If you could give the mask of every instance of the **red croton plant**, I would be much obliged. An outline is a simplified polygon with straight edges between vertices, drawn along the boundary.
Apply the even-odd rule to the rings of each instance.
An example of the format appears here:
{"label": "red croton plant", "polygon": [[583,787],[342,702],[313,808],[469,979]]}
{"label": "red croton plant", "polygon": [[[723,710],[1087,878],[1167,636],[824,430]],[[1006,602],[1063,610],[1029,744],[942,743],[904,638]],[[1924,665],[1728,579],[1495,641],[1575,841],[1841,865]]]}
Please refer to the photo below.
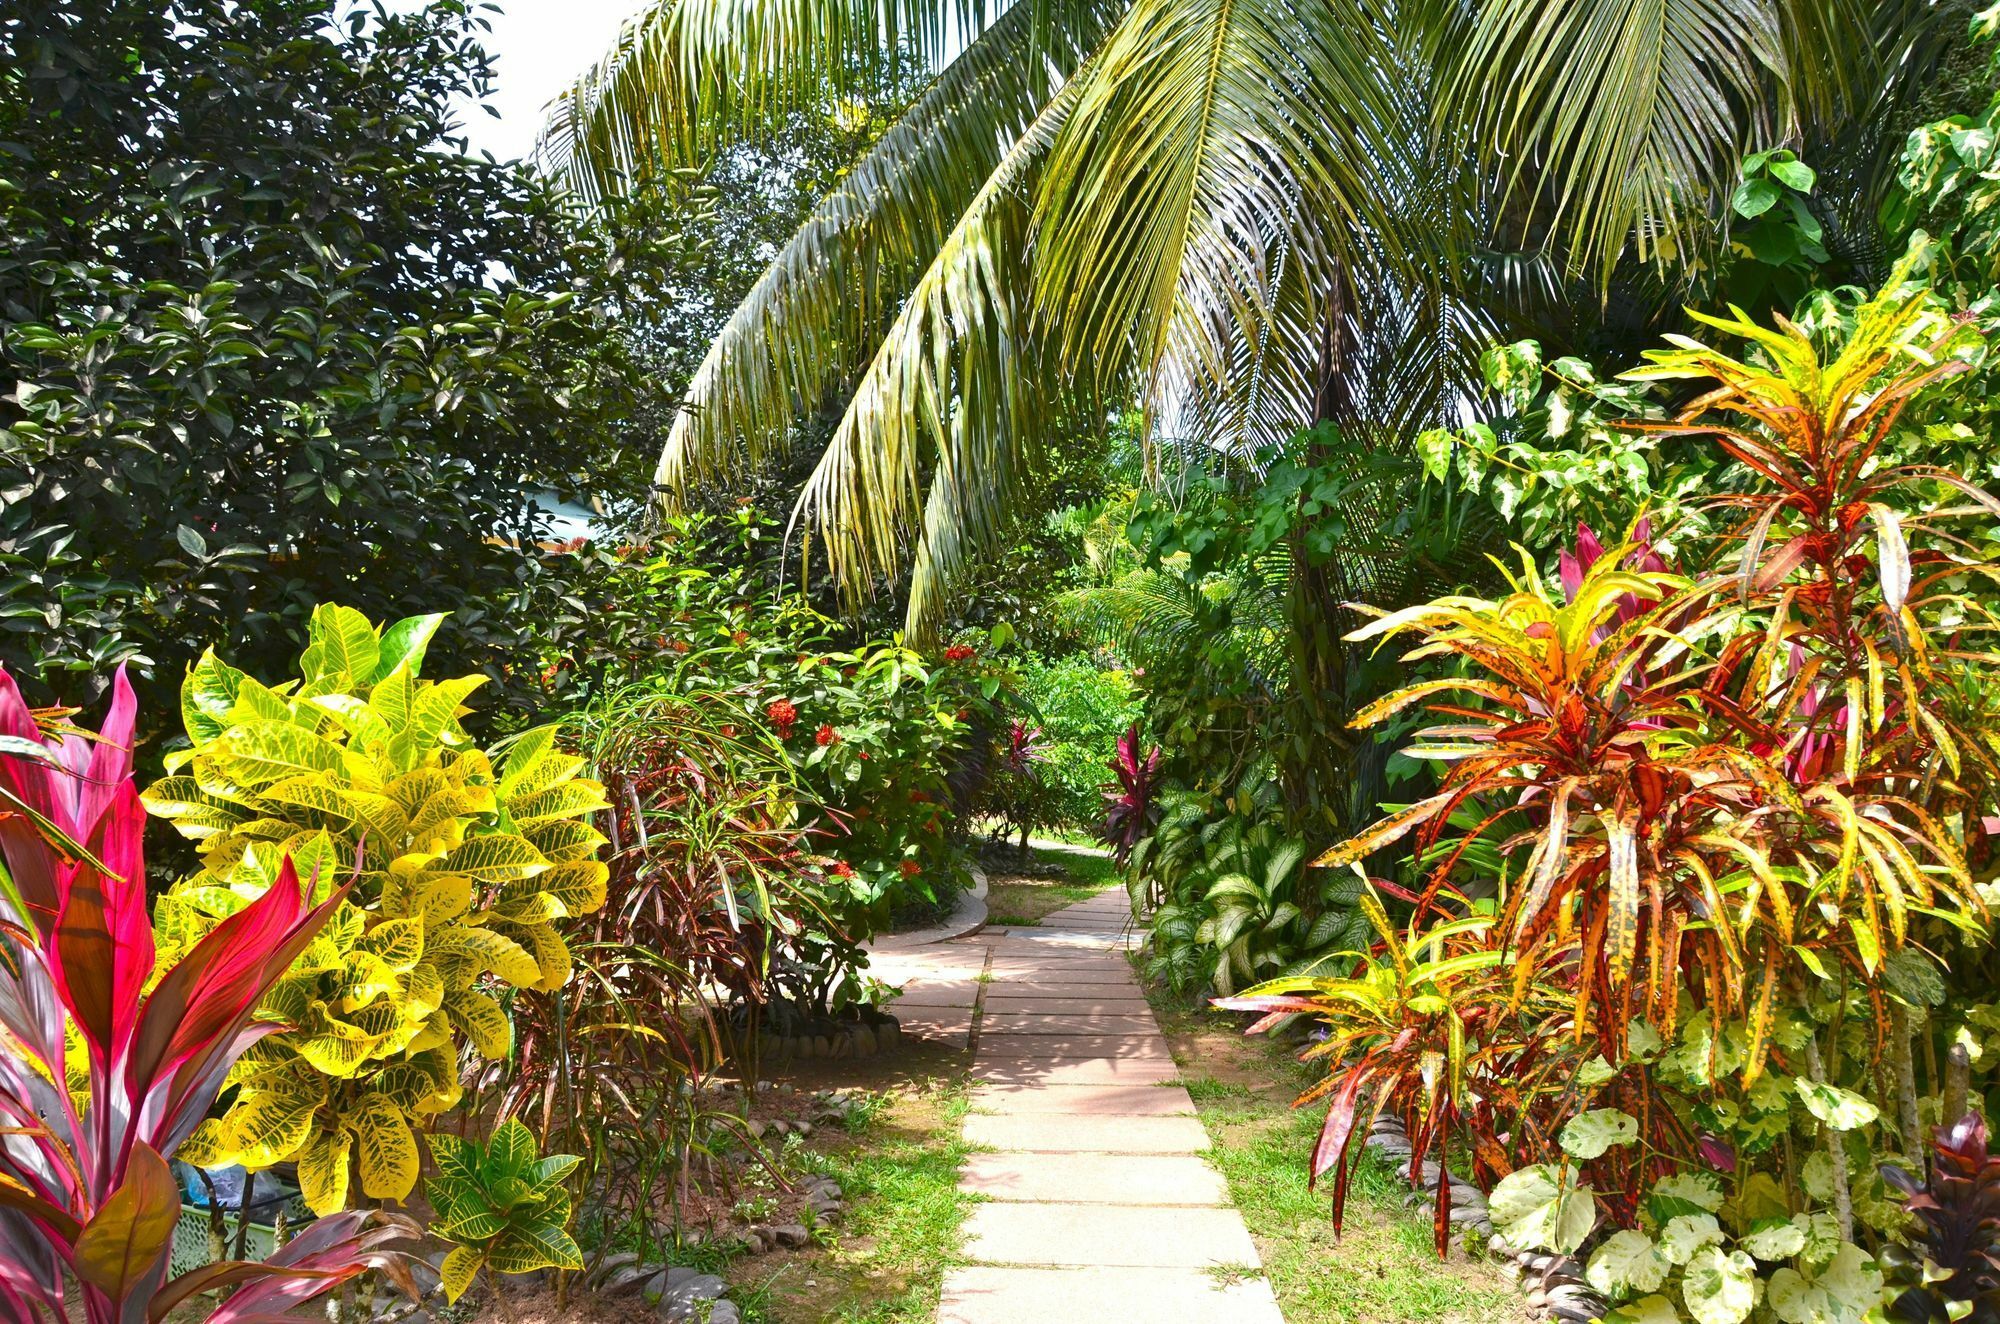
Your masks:
{"label": "red croton plant", "polygon": [[229,1293],[206,1317],[214,1324],[271,1320],[373,1266],[407,1279],[402,1259],[385,1244],[416,1231],[407,1221],[356,1212],[319,1220],[263,1263],[221,1262],[168,1281],[169,1252],[182,1206],[166,1159],[208,1111],[234,1062],[254,1041],[280,1027],[251,1020],[260,998],[316,932],[343,892],[310,909],[290,863],[267,894],[220,925],[180,962],[157,969],[141,849],[145,817],[130,771],[136,703],[121,671],[103,729],[94,735],[28,708],[10,676],[0,669],[0,848],[8,881],[0,908],[0,1318],[25,1324],[66,1320],[65,1291],[92,1324],[143,1324],[207,1293]]}
{"label": "red croton plant", "polygon": [[[1882,968],[1921,922],[1976,931],[1988,920],[1965,857],[1996,783],[1992,715],[1965,700],[1996,659],[1965,642],[1993,624],[1970,584],[1995,577],[1976,542],[2000,504],[1943,469],[1895,464],[1882,449],[1910,397],[1961,369],[1969,331],[1920,297],[1890,293],[1861,307],[1852,334],[1825,360],[1810,335],[1783,320],[1774,331],[1740,316],[1702,321],[1757,346],[1743,361],[1683,337],[1632,376],[1708,382],[1664,433],[1709,441],[1731,458],[1713,476],[1727,532],[1702,566],[1676,574],[1657,553],[1642,523],[1608,550],[1586,535],[1552,587],[1527,556],[1503,599],[1447,598],[1376,619],[1352,639],[1419,638],[1407,661],[1444,660],[1450,673],[1400,690],[1356,717],[1363,728],[1419,703],[1439,718],[1405,752],[1445,768],[1437,793],[1384,819],[1317,862],[1345,868],[1413,835],[1421,872],[1406,927],[1371,905],[1381,941],[1346,979],[1282,979],[1222,1005],[1267,1013],[1259,1026],[1302,1012],[1324,1020],[1328,1037],[1311,1051],[1331,1072],[1312,1096],[1332,1099],[1314,1176],[1336,1168],[1377,1111],[1401,1118],[1420,1162],[1461,1144],[1484,1185],[1526,1164],[1561,1160],[1557,1131],[1582,1108],[1612,1106],[1638,1119],[1646,1144],[1605,1155],[1590,1174],[1598,1190],[1625,1196],[1678,1162],[1698,1163],[1704,1138],[1646,1070],[1619,1070],[1639,1025],[1668,1042],[1693,1011],[1741,1032],[1744,1061],[1731,1088],[1749,1089],[1780,1053],[1792,1075],[1822,1080],[1813,1039],[1778,1050],[1773,1019],[1814,987],[1867,990],[1877,1054],[1908,1053],[1894,1038]],[[1438,1236],[1446,1239],[1449,1186],[1439,1181]],[[1497,876],[1468,868],[1475,858],[1502,862]]]}

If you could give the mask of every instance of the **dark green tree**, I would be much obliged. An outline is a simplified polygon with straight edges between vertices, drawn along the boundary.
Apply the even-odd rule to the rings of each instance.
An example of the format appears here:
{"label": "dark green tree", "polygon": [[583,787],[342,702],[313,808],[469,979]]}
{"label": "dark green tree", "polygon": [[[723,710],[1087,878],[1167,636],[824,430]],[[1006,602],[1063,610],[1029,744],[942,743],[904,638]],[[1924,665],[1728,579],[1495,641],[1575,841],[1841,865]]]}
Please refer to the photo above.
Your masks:
{"label": "dark green tree", "polygon": [[438,0],[406,13],[319,0],[7,0],[0,4],[0,378],[16,384],[0,404],[0,662],[40,683],[43,698],[83,701],[116,663],[130,663],[154,691],[143,711],[167,714],[183,666],[211,642],[256,673],[296,652],[312,605],[336,599],[377,617],[449,609],[439,666],[506,673],[503,660],[535,618],[560,607],[565,557],[548,555],[530,492],[541,488],[641,496],[650,422],[632,407],[642,380],[614,320],[619,268],[681,241],[656,225],[632,255],[527,168],[467,156],[453,120],[460,98],[483,96],[492,78],[472,3]]}

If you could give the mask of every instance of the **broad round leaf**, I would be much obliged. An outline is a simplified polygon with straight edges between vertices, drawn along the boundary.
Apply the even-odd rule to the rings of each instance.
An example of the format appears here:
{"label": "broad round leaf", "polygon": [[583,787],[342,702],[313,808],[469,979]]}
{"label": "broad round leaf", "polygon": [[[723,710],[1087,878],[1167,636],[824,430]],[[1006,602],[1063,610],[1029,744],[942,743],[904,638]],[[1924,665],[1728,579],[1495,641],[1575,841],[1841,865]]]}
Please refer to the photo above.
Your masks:
{"label": "broad round leaf", "polygon": [[1688,1313],[1700,1324],[1741,1324],[1754,1308],[1756,1297],[1755,1261],[1740,1251],[1725,1251],[1715,1244],[1702,1247],[1687,1264],[1682,1281],[1683,1301]]}
{"label": "broad round leaf", "polygon": [[1656,1248],[1651,1238],[1641,1231],[1627,1229],[1617,1232],[1607,1239],[1590,1258],[1585,1275],[1590,1285],[1610,1299],[1621,1300],[1642,1293],[1655,1292],[1666,1280],[1673,1266]]}
{"label": "broad round leaf", "polygon": [[1806,1229],[1794,1219],[1773,1219],[1760,1221],[1742,1240],[1742,1247],[1758,1260],[1769,1262],[1788,1259],[1800,1253],[1806,1245]]}
{"label": "broad round leaf", "polygon": [[1601,1156],[1610,1148],[1634,1143],[1638,1136],[1638,1120],[1621,1110],[1605,1108],[1586,1111],[1571,1119],[1562,1129],[1560,1143],[1564,1151],[1580,1159],[1593,1159]]}
{"label": "broad round leaf", "polygon": [[1683,1324],[1681,1316],[1667,1297],[1658,1294],[1645,1297],[1614,1310],[1604,1317],[1604,1324]]}
{"label": "broad round leaf", "polygon": [[1833,1130],[1845,1132],[1870,1124],[1880,1116],[1878,1107],[1857,1093],[1839,1087],[1799,1078],[1795,1085],[1809,1112]]}
{"label": "broad round leaf", "polygon": [[1688,1265],[1703,1247],[1719,1244],[1723,1239],[1723,1231],[1714,1215],[1704,1212],[1677,1216],[1670,1220],[1662,1230],[1658,1243],[1660,1252],[1670,1262],[1677,1265]]}
{"label": "broad round leaf", "polygon": [[1772,1312],[1786,1324],[1859,1324],[1881,1299],[1883,1277],[1872,1259],[1852,1243],[1842,1243],[1827,1268],[1815,1276],[1788,1267],[1779,1269],[1769,1280],[1767,1300]]}
{"label": "broad round leaf", "polygon": [[1534,1165],[1510,1174],[1496,1185],[1489,1202],[1489,1212],[1496,1229],[1514,1246],[1521,1249],[1546,1249],[1568,1254],[1581,1246],[1596,1223],[1597,1201],[1589,1188],[1570,1184],[1548,1165]]}

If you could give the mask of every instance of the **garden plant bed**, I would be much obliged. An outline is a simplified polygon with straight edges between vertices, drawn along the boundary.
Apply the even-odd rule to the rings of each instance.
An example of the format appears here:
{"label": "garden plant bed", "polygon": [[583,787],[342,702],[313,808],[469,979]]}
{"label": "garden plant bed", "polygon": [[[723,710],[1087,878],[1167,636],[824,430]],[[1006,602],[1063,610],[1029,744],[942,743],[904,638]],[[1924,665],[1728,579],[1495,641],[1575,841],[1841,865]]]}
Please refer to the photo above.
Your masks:
{"label": "garden plant bed", "polygon": [[989,924],[1000,927],[1037,925],[1052,912],[1095,896],[1120,883],[1116,867],[1107,856],[1083,851],[1033,846],[1025,863],[1012,844],[989,845],[981,857],[989,879],[988,901]]}
{"label": "garden plant bed", "polygon": [[1185,1001],[1155,990],[1152,1003],[1212,1145],[1209,1156],[1228,1182],[1232,1199],[1247,1223],[1288,1324],[1400,1324],[1426,1320],[1446,1324],[1496,1324],[1528,1318],[1523,1298],[1495,1262],[1456,1247],[1442,1264],[1433,1253],[1429,1220],[1405,1207],[1406,1184],[1392,1172],[1387,1161],[1369,1153],[1356,1171],[1342,1234],[1334,1234],[1326,1195],[1308,1190],[1306,1165],[1322,1118],[1319,1109],[1292,1110],[1291,1102],[1311,1080],[1282,1043],[1244,1037],[1234,1029],[1240,1018],[1189,1007]]}

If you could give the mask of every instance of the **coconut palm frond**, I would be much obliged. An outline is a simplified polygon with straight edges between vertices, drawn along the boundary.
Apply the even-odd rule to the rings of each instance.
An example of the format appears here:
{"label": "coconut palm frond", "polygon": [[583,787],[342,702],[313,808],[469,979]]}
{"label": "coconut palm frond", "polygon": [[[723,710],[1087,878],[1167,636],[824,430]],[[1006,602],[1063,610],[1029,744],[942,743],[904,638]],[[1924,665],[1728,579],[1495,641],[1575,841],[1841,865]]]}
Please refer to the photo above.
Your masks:
{"label": "coconut palm frond", "polygon": [[851,385],[892,314],[905,303],[909,280],[928,265],[1061,84],[1117,14],[1116,0],[1040,0],[1015,6],[966,49],[831,192],[772,262],[717,336],[697,371],[659,460],[654,482],[670,496],[762,463],[790,442],[797,418]]}

